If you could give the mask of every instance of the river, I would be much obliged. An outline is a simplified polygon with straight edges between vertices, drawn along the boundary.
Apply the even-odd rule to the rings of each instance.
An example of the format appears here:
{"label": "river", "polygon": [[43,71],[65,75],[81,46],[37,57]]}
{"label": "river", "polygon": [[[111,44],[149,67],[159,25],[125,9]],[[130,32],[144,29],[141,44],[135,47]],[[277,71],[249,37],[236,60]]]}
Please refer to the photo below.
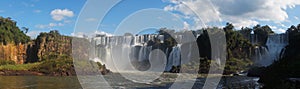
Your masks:
{"label": "river", "polygon": [[[67,77],[63,77],[41,76],[0,76],[0,89],[80,89],[82,88],[76,76]],[[173,74],[169,74],[168,77],[162,77],[158,79],[154,82],[145,84],[146,83],[138,83],[130,81],[126,79],[119,74],[108,74],[110,75],[105,75],[104,77],[106,81],[89,81],[82,84],[87,84],[91,87],[88,88],[105,89],[111,87],[114,89],[163,89],[170,88],[175,80],[177,75]],[[258,78],[239,76],[232,77],[226,76],[228,77],[223,77],[218,87],[219,89],[231,87],[230,88],[249,88],[253,89],[254,88],[258,89],[260,87],[257,83]],[[193,87],[193,89],[202,89],[200,88],[204,85],[205,79],[206,78],[197,78]],[[105,86],[99,85],[97,83],[106,82],[110,85],[109,86]]]}

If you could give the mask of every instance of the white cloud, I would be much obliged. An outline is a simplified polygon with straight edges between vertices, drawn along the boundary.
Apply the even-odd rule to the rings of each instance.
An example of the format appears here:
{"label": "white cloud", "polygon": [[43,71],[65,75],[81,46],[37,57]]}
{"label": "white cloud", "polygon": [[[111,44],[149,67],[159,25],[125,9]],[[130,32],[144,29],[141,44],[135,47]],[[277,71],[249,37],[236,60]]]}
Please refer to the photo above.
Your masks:
{"label": "white cloud", "polygon": [[268,26],[276,33],[285,33],[287,31],[284,29],[280,28],[276,26]]}
{"label": "white cloud", "polygon": [[50,29],[54,27],[60,27],[65,25],[62,23],[50,23],[48,24],[39,24],[35,26],[36,28],[43,29],[47,28]]}
{"label": "white cloud", "polygon": [[44,31],[39,31],[33,30],[35,31],[30,31],[27,33],[25,34],[31,37],[32,39],[36,38],[39,34],[40,33]]}
{"label": "white cloud", "polygon": [[20,3],[26,7],[34,7],[35,5],[30,3],[24,2]]}
{"label": "white cloud", "polygon": [[[196,29],[203,28],[203,24],[212,22],[219,21],[221,20],[219,12],[218,12],[213,8],[211,2],[210,4],[209,0],[197,0],[199,1],[193,0],[195,1],[189,0],[169,0],[170,3],[174,3],[170,5],[169,5],[164,8],[165,11],[179,12],[183,15],[178,15],[185,19],[189,19],[193,20],[195,24],[198,24],[190,27],[192,28],[190,29]],[[213,9],[210,9],[211,8]],[[200,24],[202,25],[199,25]]]}
{"label": "white cloud", "polygon": [[171,11],[176,10],[175,7],[174,7],[170,5],[167,6],[163,8],[165,9],[163,10],[167,11]]}
{"label": "white cloud", "polygon": [[226,20],[233,24],[235,27],[236,28],[249,27],[254,26],[260,23],[257,21],[245,18],[238,18],[233,16],[229,16],[225,18],[227,19]]}
{"label": "white cloud", "polygon": [[87,22],[93,22],[98,20],[95,18],[88,18],[84,20]]}
{"label": "white cloud", "polygon": [[[177,11],[182,13],[186,16],[191,17],[195,24],[196,23],[201,23],[208,24],[214,22],[224,21],[231,22],[236,25],[237,28],[244,26],[252,26],[257,24],[261,21],[268,21],[276,23],[287,22],[289,17],[286,10],[288,8],[293,8],[297,5],[300,5],[300,0],[162,0],[165,2],[169,1],[168,2],[173,4],[167,5],[164,9],[164,10],[169,11]],[[195,19],[196,16],[199,16],[200,19]],[[193,15],[193,11],[197,13]]]}
{"label": "white cloud", "polygon": [[294,15],[294,19],[299,20],[299,17],[295,16]]}
{"label": "white cloud", "polygon": [[97,30],[93,33],[89,33],[79,32],[71,33],[71,36],[75,37],[84,38],[91,38],[96,36],[96,34],[99,34],[109,36],[113,36],[113,34],[102,31],[97,31]]}
{"label": "white cloud", "polygon": [[277,25],[285,28],[287,28],[289,27],[284,24],[279,22],[276,22]]}
{"label": "white cloud", "polygon": [[37,13],[41,13],[43,11],[39,10],[35,10],[32,12]]}
{"label": "white cloud", "polygon": [[84,33],[78,32],[76,33],[71,33],[71,36],[76,37],[82,38],[86,38],[86,35]]}
{"label": "white cloud", "polygon": [[183,29],[189,30],[190,29],[190,25],[186,22],[183,23],[184,27]]}
{"label": "white cloud", "polygon": [[271,29],[276,33],[285,33],[287,31],[284,29],[281,28],[277,29]]}
{"label": "white cloud", "polygon": [[74,16],[74,12],[67,9],[54,9],[56,10],[52,10],[50,14],[52,16],[52,20],[53,19],[56,21],[61,21],[68,17],[73,17]]}
{"label": "white cloud", "polygon": [[71,23],[73,21],[71,20],[64,20],[64,23]]}
{"label": "white cloud", "polygon": [[102,31],[97,31],[96,29],[95,34],[100,34],[108,36],[113,36],[113,34]]}

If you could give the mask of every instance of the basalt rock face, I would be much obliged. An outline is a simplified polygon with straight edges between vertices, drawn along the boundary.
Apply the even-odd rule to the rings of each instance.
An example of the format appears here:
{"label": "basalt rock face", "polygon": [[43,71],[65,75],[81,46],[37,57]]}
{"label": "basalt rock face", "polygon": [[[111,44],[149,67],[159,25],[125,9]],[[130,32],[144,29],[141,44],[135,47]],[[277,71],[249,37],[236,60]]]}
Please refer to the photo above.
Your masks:
{"label": "basalt rock face", "polygon": [[33,58],[33,59],[28,58],[28,61],[33,62],[37,61],[41,61],[49,59],[51,59],[59,57],[66,57],[71,56],[72,47],[71,42],[71,37],[63,36],[56,32],[51,32],[49,33],[41,33],[41,34],[35,41],[33,45],[31,45],[31,49],[28,49],[29,54],[30,53],[34,53],[33,55],[34,57],[36,53],[36,55],[37,59]]}
{"label": "basalt rock face", "polygon": [[59,34],[54,32],[49,32],[51,33],[41,33],[39,37],[37,39],[32,41],[25,44],[9,44],[3,45],[5,44],[0,44],[0,60],[13,60],[16,64],[31,63],[45,60],[58,58],[59,57],[67,57],[71,56],[71,49],[72,51],[71,44],[71,37],[64,36],[60,35]]}
{"label": "basalt rock face", "polygon": [[23,64],[25,62],[26,58],[26,53],[27,45],[25,44],[17,44],[19,45],[11,44],[7,44],[5,45],[1,44],[0,47],[0,60],[12,60],[17,64]]}

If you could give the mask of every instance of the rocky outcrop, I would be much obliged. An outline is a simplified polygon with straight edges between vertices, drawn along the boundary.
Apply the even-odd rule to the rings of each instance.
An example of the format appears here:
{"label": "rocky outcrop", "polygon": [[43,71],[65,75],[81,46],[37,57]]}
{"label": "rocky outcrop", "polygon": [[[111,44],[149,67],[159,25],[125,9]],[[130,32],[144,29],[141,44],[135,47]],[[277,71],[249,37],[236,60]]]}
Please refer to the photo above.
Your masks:
{"label": "rocky outcrop", "polygon": [[0,44],[0,60],[13,60],[16,64],[31,63],[45,60],[50,59],[54,59],[60,57],[66,57],[71,56],[71,49],[72,51],[71,44],[71,37],[63,36],[59,34],[60,33],[53,31],[55,32],[45,33],[41,33],[37,39],[32,41],[25,44],[17,44],[17,45],[13,43],[4,45],[5,44]]}
{"label": "rocky outcrop", "polygon": [[72,52],[71,43],[71,37],[64,36],[58,35],[60,34],[53,32],[52,34],[51,31],[48,35],[48,33],[44,33],[47,35],[43,35],[39,36],[37,40],[36,40],[32,50],[34,52],[36,52],[38,61],[47,60],[47,59],[51,59],[64,56],[71,56],[71,50]]}
{"label": "rocky outcrop", "polygon": [[12,60],[17,64],[23,64],[26,60],[26,55],[27,45],[25,44],[17,44],[19,45],[11,44],[5,44],[7,45],[0,44],[0,60]]}

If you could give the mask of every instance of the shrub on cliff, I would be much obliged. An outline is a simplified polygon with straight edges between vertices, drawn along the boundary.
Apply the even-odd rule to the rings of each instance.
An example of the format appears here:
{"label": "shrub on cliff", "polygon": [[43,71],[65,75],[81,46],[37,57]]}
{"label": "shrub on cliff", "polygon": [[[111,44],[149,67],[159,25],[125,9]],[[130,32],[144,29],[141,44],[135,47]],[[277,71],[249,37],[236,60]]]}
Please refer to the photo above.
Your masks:
{"label": "shrub on cliff", "polygon": [[257,25],[253,27],[254,34],[257,35],[258,41],[259,41],[258,45],[264,45],[262,46],[266,45],[266,44],[268,37],[269,34],[273,34],[274,33],[271,28],[267,25],[263,26],[259,25]]}
{"label": "shrub on cliff", "polygon": [[[7,18],[0,17],[0,43],[3,43],[5,45],[9,43],[13,43],[17,44],[22,43],[28,43],[26,42],[30,41],[30,37],[28,36],[16,26],[16,22],[12,20],[9,17]],[[25,30],[28,31],[28,30],[29,29]]]}
{"label": "shrub on cliff", "polygon": [[57,30],[53,30],[48,33],[42,32],[44,33],[40,33],[40,34],[35,41],[37,48],[36,54],[37,54],[38,61],[42,61],[52,59],[56,59],[63,56],[68,57],[70,57],[72,52],[71,51],[71,40],[72,38],[67,36],[61,35]]}
{"label": "shrub on cliff", "polygon": [[43,73],[47,75],[62,76],[76,75],[75,74],[73,63],[73,60],[70,58],[66,59],[55,59],[43,61],[41,64],[31,70],[36,71],[38,71]]}
{"label": "shrub on cliff", "polygon": [[0,59],[0,66],[5,65],[14,65],[16,63],[14,61],[10,60],[4,60]]}

